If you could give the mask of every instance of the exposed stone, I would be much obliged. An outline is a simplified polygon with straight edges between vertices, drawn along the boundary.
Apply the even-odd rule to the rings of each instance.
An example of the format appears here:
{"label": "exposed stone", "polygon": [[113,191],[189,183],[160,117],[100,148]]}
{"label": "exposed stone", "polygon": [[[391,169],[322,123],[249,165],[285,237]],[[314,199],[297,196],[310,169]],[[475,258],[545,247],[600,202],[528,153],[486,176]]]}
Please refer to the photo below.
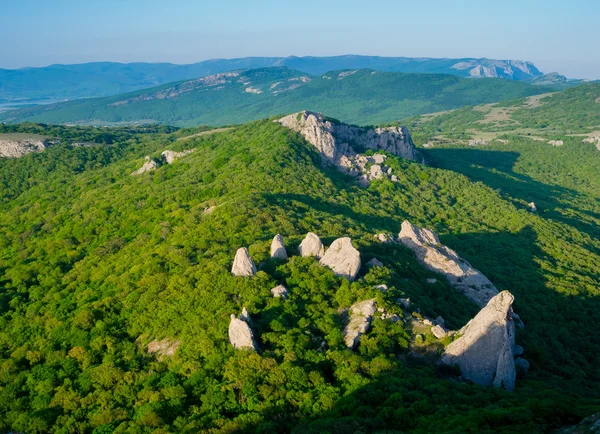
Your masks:
{"label": "exposed stone", "polygon": [[453,250],[441,244],[435,232],[427,229],[422,229],[404,220],[399,237],[400,241],[414,252],[418,260],[431,270],[438,272],[444,275],[451,284],[461,290],[464,294],[481,307],[486,305],[488,301],[498,293],[497,289],[483,274],[457,255]]}
{"label": "exposed stone", "polygon": [[529,361],[520,357],[519,357],[514,360],[516,370],[524,373],[528,372],[530,365]]}
{"label": "exposed stone", "polygon": [[440,316],[439,316],[432,322],[437,325],[442,325],[440,326],[445,327],[445,323],[444,319]]}
{"label": "exposed stone", "polygon": [[360,337],[368,331],[374,313],[376,309],[375,300],[371,299],[355,303],[349,308],[349,319],[348,323],[344,329],[343,334],[344,341],[347,347],[351,349],[355,348],[360,341]]}
{"label": "exposed stone", "polygon": [[156,161],[148,156],[147,157],[146,155],[144,164],[137,170],[131,173],[132,176],[139,175],[143,173],[157,169],[158,165]]}
{"label": "exposed stone", "polygon": [[195,151],[195,149],[191,149],[189,150],[185,150],[181,152],[179,152],[168,150],[163,151],[161,155],[163,156],[167,164],[171,164],[177,159],[182,157]]}
{"label": "exposed stone", "polygon": [[216,206],[210,206],[212,207],[208,207],[203,210],[203,214],[208,215],[212,213],[216,208]]}
{"label": "exposed stone", "polygon": [[230,317],[231,318],[229,328],[229,339],[232,346],[237,349],[250,349],[257,350],[257,345],[255,341],[251,327],[251,320],[245,308],[244,307],[238,319],[233,313]]}
{"label": "exposed stone", "polygon": [[426,318],[424,319],[423,320],[423,324],[429,326],[433,326],[433,322],[430,320]]}
{"label": "exposed stone", "polygon": [[324,247],[320,239],[315,233],[309,232],[305,237],[299,246],[298,249],[299,254],[304,257],[308,257],[313,256],[319,259],[324,255]]}
{"label": "exposed stone", "polygon": [[487,145],[488,143],[489,142],[483,139],[473,139],[468,141],[468,146],[473,146],[471,147],[482,145]]}
{"label": "exposed stone", "polygon": [[243,247],[237,250],[234,260],[231,272],[234,276],[243,276],[245,277],[252,276],[257,272],[256,267],[248,252],[247,248]]}
{"label": "exposed stone", "polygon": [[393,236],[390,234],[384,233],[380,233],[373,236],[380,242],[385,243],[390,243],[394,241]]}
{"label": "exposed stone", "polygon": [[529,210],[532,212],[536,212],[537,210],[537,208],[534,202],[532,202],[528,204]]}
{"label": "exposed stone", "polygon": [[369,267],[383,267],[384,265],[383,263],[376,258],[374,258],[369,261],[368,261],[366,265]]}
{"label": "exposed stone", "polygon": [[383,164],[387,156],[383,154],[373,154],[372,157],[371,157],[374,163],[379,165]]}
{"label": "exposed stone", "polygon": [[460,337],[447,346],[441,362],[450,365],[458,365],[463,377],[483,386],[490,386],[503,387],[511,392],[514,388],[516,375],[513,351],[515,344],[515,328],[512,317],[512,305],[514,298],[510,292],[503,291],[491,299],[485,307],[464,327],[459,331]]}
{"label": "exposed stone", "polygon": [[343,237],[335,240],[327,250],[321,259],[320,264],[328,267],[337,275],[346,278],[351,281],[354,280],[361,266],[360,253],[352,245],[351,239],[347,237]]}
{"label": "exposed stone", "polygon": [[548,141],[548,144],[551,144],[553,146],[561,146],[565,143],[561,140],[552,140]]}
{"label": "exposed stone", "polygon": [[371,166],[369,175],[371,179],[381,179],[384,175],[384,174],[380,165],[375,164]]}
{"label": "exposed stone", "polygon": [[374,288],[381,291],[386,291],[388,290],[388,286],[385,284],[378,284],[380,285],[376,285],[372,288]]}
{"label": "exposed stone", "polygon": [[398,304],[399,303],[406,309],[410,308],[411,304],[410,298],[399,298],[398,300]]}
{"label": "exposed stone", "polygon": [[278,286],[271,289],[271,292],[275,298],[287,298],[288,292],[287,288],[286,288],[282,285],[278,285]]}
{"label": "exposed stone", "polygon": [[391,175],[391,178],[390,178],[392,182],[398,182],[398,177],[395,175]]}
{"label": "exposed stone", "polygon": [[18,134],[0,134],[0,157],[13,158],[17,158],[33,152],[42,152],[47,147],[60,142],[57,140],[51,141],[41,136],[29,135],[17,133]]}
{"label": "exposed stone", "polygon": [[434,325],[431,329],[431,331],[433,334],[437,339],[441,339],[445,337],[447,333],[447,331],[440,325]]}
{"label": "exposed stone", "polygon": [[270,257],[276,259],[285,260],[288,258],[286,250],[284,245],[284,241],[282,235],[278,234],[273,238],[270,249]]}
{"label": "exposed stone", "polygon": [[[600,413],[596,413],[583,419],[580,423],[574,426],[571,426],[555,431],[555,434],[600,434]],[[600,96],[596,101],[597,103],[600,102]]]}
{"label": "exposed stone", "polygon": [[154,353],[158,354],[159,361],[166,357],[172,357],[175,353],[181,343],[179,340],[175,339],[166,338],[161,340],[154,340],[148,344],[147,349],[147,353]]}

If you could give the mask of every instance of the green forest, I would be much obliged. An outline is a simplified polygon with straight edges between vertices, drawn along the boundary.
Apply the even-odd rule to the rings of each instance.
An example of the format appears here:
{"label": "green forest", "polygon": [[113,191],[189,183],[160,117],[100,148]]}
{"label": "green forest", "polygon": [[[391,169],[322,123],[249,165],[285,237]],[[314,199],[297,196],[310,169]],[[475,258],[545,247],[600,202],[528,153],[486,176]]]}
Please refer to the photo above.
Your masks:
{"label": "green forest", "polygon": [[[170,127],[108,128],[46,126],[37,124],[3,125],[1,132],[27,132],[61,138],[61,144],[17,159],[0,159],[0,270],[0,430],[33,433],[165,433],[170,432],[355,433],[360,432],[541,433],[575,423],[600,410],[600,338],[596,330],[600,317],[600,230],[600,186],[597,176],[600,152],[575,137],[559,148],[514,134],[501,142],[474,149],[459,142],[424,150],[427,166],[389,155],[386,162],[400,179],[395,183],[383,178],[364,188],[334,168],[322,166],[318,152],[299,135],[279,126],[271,117],[222,131],[186,138],[206,128],[179,130]],[[439,343],[428,340],[425,353],[416,352],[410,323],[375,320],[355,352],[343,345],[341,310],[364,298],[373,298],[389,312],[405,316],[396,299],[408,296],[422,315],[443,317],[452,330],[464,326],[479,309],[438,275],[422,266],[410,250],[397,243],[381,244],[373,236],[381,231],[397,235],[403,220],[435,230],[443,242],[484,273],[499,288],[515,295],[515,310],[526,325],[516,333],[532,369],[518,379],[514,393],[459,381],[454,370],[436,365]],[[296,255],[297,246],[308,231],[317,233],[327,245],[341,236],[350,236],[364,263],[376,256],[385,267],[364,268],[351,284],[314,260]],[[244,306],[251,316],[259,351],[233,350],[227,335],[230,314],[238,314]],[[165,149],[196,151],[152,172],[130,177],[148,155],[157,159]],[[251,278],[232,277],[230,269],[237,248],[247,246],[260,271]],[[173,339],[182,343],[171,358],[149,354],[145,347],[155,339]],[[289,261],[270,260],[268,247],[275,233],[284,235]],[[269,290],[280,283],[289,289],[288,299],[273,298]],[[428,124],[416,128],[417,144],[427,136]],[[527,209],[531,200],[539,206],[536,214]],[[83,141],[94,145],[73,148],[72,143]],[[386,283],[388,292],[373,288]]]}

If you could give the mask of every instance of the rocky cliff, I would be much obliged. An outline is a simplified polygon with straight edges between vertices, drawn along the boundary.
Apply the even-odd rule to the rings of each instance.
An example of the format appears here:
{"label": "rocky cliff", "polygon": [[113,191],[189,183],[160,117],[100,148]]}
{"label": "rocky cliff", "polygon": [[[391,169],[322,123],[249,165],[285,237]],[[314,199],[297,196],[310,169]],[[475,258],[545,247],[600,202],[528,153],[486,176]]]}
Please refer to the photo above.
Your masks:
{"label": "rocky cliff", "polygon": [[46,147],[55,143],[54,141],[50,141],[44,138],[30,137],[15,135],[7,135],[3,138],[0,134],[0,157],[13,158],[17,158],[33,152],[42,152]]}

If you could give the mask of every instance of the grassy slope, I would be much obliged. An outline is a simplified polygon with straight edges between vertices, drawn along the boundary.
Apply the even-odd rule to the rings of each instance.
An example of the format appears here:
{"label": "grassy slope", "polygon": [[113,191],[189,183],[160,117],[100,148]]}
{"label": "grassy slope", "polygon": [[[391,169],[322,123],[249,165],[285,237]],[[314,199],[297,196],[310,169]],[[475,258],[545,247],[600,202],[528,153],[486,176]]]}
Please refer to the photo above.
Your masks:
{"label": "grassy slope", "polygon": [[218,125],[245,122],[277,114],[294,112],[304,109],[323,112],[347,122],[365,124],[386,122],[416,114],[522,97],[545,92],[547,88],[501,79],[463,79],[455,76],[431,74],[408,74],[362,70],[341,80],[336,79],[339,72],[326,73],[330,80],[322,76],[312,77],[312,82],[303,84],[300,88],[274,95],[270,89],[271,85],[289,77],[306,75],[286,68],[267,68],[244,72],[254,86],[264,91],[260,94],[246,93],[246,84],[235,82],[229,83],[222,89],[208,88],[182,94],[175,98],[136,102],[120,106],[111,106],[112,103],[175,86],[172,84],[120,96],[71,102],[48,106],[31,108],[0,114],[0,120],[12,122],[26,120],[51,123],[108,123],[150,121],[182,126],[205,124]]}
{"label": "grassy slope", "polygon": [[[297,432],[342,432],[393,428],[418,432],[541,432],[592,413],[599,405],[597,390],[600,345],[595,332],[599,314],[597,278],[600,243],[570,221],[530,214],[516,198],[452,172],[395,159],[389,160],[401,182],[376,182],[365,191],[334,170],[320,168],[314,150],[296,135],[267,120],[225,132],[173,143],[175,135],[149,136],[127,144],[119,160],[78,173],[57,172],[3,204],[0,244],[0,281],[5,288],[0,299],[1,428],[41,433],[56,430],[149,431],[163,426],[177,432],[196,432],[201,429],[285,432],[298,425]],[[460,328],[477,310],[441,280],[435,286],[424,283],[432,274],[418,265],[410,251],[398,245],[384,246],[374,243],[373,234],[384,230],[396,233],[403,218],[437,230],[444,241],[484,272],[500,289],[509,289],[517,296],[516,308],[526,325],[518,337],[533,368],[513,394],[456,383],[437,375],[432,364],[411,362],[405,350],[409,331],[377,320],[356,354],[341,345],[339,308],[373,295],[392,310],[397,296],[409,296],[425,315],[443,315],[451,327]],[[366,261],[375,255],[388,266],[383,270],[372,270],[351,286],[309,259],[293,258],[287,265],[267,262],[270,241],[275,232],[284,234],[290,254],[307,231],[315,231],[327,241],[350,235]],[[238,312],[245,305],[253,317],[262,352],[257,357],[233,351],[226,340],[229,314]],[[148,154],[157,155],[166,148],[179,150],[197,147],[196,152],[175,163],[139,177],[128,176]],[[233,255],[238,246],[248,246],[255,262],[266,261],[266,268],[253,279],[235,279],[228,274]],[[138,348],[139,337],[144,344],[153,338],[177,337],[183,344],[172,361],[157,362]],[[7,163],[14,174],[48,159],[62,160],[69,149],[59,147]],[[287,301],[272,299],[268,290],[281,281],[289,287],[291,296]],[[393,289],[379,296],[370,286],[385,282]],[[213,214],[204,215],[204,207],[218,205]]]}

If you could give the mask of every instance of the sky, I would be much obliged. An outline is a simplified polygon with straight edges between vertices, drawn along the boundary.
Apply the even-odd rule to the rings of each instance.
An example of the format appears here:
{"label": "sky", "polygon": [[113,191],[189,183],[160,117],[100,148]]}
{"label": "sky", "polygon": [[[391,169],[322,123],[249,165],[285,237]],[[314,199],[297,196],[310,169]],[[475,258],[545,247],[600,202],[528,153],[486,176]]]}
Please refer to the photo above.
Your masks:
{"label": "sky", "polygon": [[480,57],[533,61],[542,72],[558,72],[573,78],[600,79],[600,33],[597,28],[600,17],[600,0],[518,0],[487,1],[483,0],[391,0],[331,1],[295,0],[291,1],[187,0],[0,0],[0,68],[10,69],[59,63],[80,63],[96,61],[191,63],[213,58],[228,58],[252,56],[317,56],[351,54],[418,57]]}

